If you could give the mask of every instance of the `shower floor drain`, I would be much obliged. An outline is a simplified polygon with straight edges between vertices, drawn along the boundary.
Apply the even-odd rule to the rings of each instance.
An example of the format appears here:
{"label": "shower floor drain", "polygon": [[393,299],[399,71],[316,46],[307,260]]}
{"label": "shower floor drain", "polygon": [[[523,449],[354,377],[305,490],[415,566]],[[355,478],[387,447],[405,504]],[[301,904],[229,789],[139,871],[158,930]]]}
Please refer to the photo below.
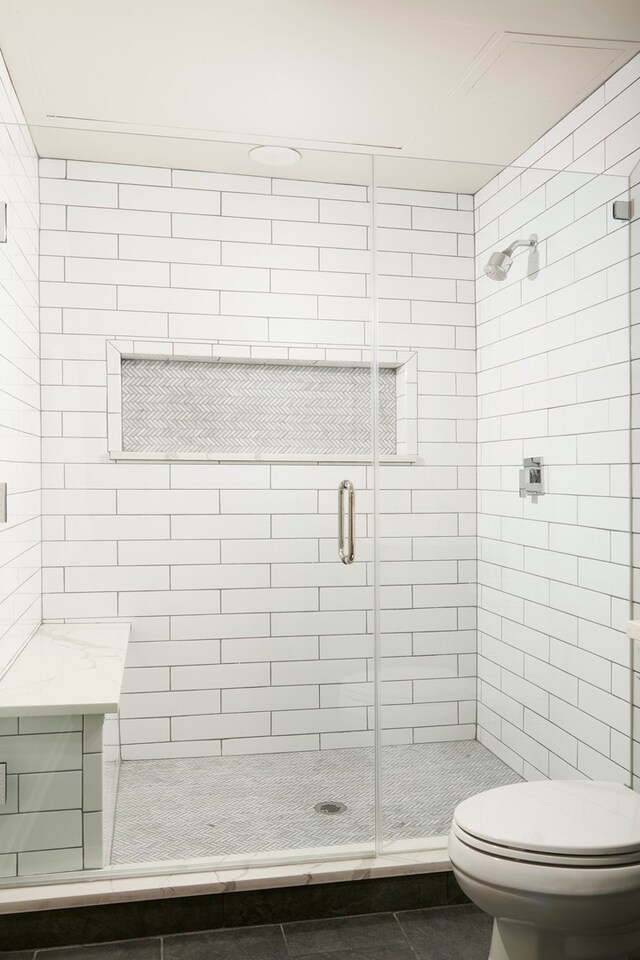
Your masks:
{"label": "shower floor drain", "polygon": [[316,812],[327,815],[333,815],[340,814],[346,811],[347,809],[346,805],[335,801],[327,801],[316,804],[314,808]]}

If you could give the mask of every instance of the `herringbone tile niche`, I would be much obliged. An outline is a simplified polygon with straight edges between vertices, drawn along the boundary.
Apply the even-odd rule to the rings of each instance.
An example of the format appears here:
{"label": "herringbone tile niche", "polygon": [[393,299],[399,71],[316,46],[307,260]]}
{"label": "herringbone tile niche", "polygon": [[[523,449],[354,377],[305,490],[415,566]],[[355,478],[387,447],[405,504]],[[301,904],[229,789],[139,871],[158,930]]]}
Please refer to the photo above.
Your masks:
{"label": "herringbone tile niche", "polygon": [[[365,366],[351,366],[232,362],[207,362],[167,359],[122,359],[123,450],[153,452],[259,453],[264,455],[365,455],[371,452],[371,370]],[[380,453],[396,454],[396,370],[389,368],[379,368],[380,419]]]}

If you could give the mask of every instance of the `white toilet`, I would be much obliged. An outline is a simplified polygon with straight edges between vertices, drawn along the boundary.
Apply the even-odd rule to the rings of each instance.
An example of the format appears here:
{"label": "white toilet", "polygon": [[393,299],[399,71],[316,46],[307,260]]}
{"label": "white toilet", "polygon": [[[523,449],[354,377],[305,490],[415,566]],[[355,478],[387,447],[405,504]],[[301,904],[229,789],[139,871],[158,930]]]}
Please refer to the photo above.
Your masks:
{"label": "white toilet", "polygon": [[620,784],[585,781],[537,781],[496,788],[463,801],[455,810],[449,841],[449,854],[457,881],[469,898],[495,919],[489,960],[616,960],[640,950],[640,796]]}

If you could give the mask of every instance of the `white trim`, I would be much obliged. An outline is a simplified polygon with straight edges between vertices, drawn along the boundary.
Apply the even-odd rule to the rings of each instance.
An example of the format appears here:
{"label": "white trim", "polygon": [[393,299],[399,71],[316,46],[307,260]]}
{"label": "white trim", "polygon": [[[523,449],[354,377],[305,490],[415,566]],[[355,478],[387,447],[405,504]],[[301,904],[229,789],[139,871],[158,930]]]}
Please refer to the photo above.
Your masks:
{"label": "white trim", "polygon": [[[259,451],[246,454],[229,453],[145,452],[115,450],[109,452],[110,459],[116,461],[155,461],[220,462],[256,462],[267,463],[271,462],[296,463],[357,463],[372,464],[372,457],[366,454],[360,455],[316,455],[312,454],[286,455],[263,454]],[[418,462],[418,456],[395,454],[380,457],[380,462],[387,464],[412,464]]]}

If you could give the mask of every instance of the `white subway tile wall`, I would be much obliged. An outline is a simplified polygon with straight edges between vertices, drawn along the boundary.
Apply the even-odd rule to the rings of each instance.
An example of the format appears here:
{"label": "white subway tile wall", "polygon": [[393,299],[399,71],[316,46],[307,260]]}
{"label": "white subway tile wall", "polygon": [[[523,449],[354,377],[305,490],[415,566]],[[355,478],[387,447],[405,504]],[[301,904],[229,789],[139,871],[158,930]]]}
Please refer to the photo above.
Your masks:
{"label": "white subway tile wall", "polygon": [[[417,465],[381,467],[383,734],[389,744],[474,736],[476,718],[476,582],[478,586],[478,729],[480,739],[525,777],[582,776],[629,780],[630,732],[628,615],[629,491],[628,226],[611,218],[612,200],[627,197],[628,176],[639,159],[640,56],[636,58],[473,198],[452,194],[379,188],[380,345],[417,352],[419,407],[414,429],[420,458]],[[371,470],[360,465],[348,470],[359,491],[359,563],[347,571],[335,559],[335,492],[346,466],[113,463],[107,457],[105,340],[119,338],[162,354],[170,340],[192,341],[194,357],[205,343],[246,344],[271,359],[276,348],[305,359],[327,347],[360,352],[368,343],[369,210],[366,187],[72,161],[42,160],[42,356],[45,618],[127,617],[135,621],[122,710],[123,757],[131,759],[372,744]],[[538,262],[520,253],[505,283],[490,282],[481,270],[490,252],[531,233],[539,237]],[[537,503],[518,498],[518,469],[524,456],[543,456],[547,492]],[[476,574],[476,461],[479,567]],[[637,288],[638,242],[631,276]]]}
{"label": "white subway tile wall", "polygon": [[[367,187],[42,159],[43,242],[43,360],[46,618],[126,617],[134,622],[121,714],[123,759],[372,745],[371,470],[361,465],[322,465],[111,463],[107,454],[105,340],[131,337],[154,353],[167,352],[169,339],[191,340],[197,356],[205,342],[226,343],[235,357],[242,342],[273,357],[287,345],[291,356],[310,360],[327,346],[355,360],[369,341],[367,285],[370,208]],[[384,722],[387,742],[473,737],[475,705],[473,635],[475,624],[475,393],[472,199],[466,195],[379,189],[382,347],[417,352],[420,412],[405,425],[404,443],[418,442],[421,465],[385,466],[382,471]],[[347,474],[358,489],[358,562],[349,568],[337,562],[335,509],[337,485]]]}
{"label": "white subway tile wall", "polygon": [[381,720],[384,742],[395,744],[472,738],[475,734],[476,671],[475,666],[475,507],[475,314],[472,198],[464,195],[382,187],[377,190],[380,258],[380,348],[400,346],[416,351],[418,359],[418,402],[417,435],[419,464],[411,467],[382,466],[380,472],[381,595],[382,669],[383,693]]}
{"label": "white subway tile wall", "polygon": [[[478,738],[525,777],[589,777],[629,782],[631,719],[629,691],[630,648],[624,631],[630,610],[629,573],[629,415],[630,365],[629,342],[628,224],[612,217],[612,201],[628,197],[629,176],[639,156],[640,56],[636,58],[475,196],[478,365],[478,523],[479,527],[478,674]],[[488,280],[482,269],[492,251],[534,234],[540,239],[537,255],[519,254],[503,284]],[[518,497],[518,471],[524,457],[543,456],[546,493],[535,502]]]}
{"label": "white subway tile wall", "polygon": [[0,674],[11,661],[41,622],[40,391],[39,364],[38,269],[39,220],[37,155],[4,63],[0,56],[0,196],[8,208],[8,242],[0,244],[0,268],[2,275],[0,318],[0,483],[7,483],[7,523],[0,523]]}

